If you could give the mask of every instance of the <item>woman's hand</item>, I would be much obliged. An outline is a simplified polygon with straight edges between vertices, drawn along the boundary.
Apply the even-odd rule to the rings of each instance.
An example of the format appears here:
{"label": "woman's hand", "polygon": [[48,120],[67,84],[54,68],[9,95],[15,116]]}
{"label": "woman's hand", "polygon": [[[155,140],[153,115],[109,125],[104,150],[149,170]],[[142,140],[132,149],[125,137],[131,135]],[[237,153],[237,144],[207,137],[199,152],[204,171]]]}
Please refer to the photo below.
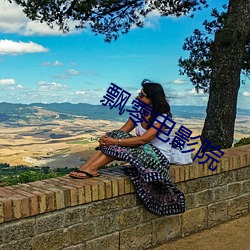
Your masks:
{"label": "woman's hand", "polygon": [[108,146],[115,145],[117,144],[118,140],[107,136],[107,135],[104,136],[99,139],[99,145],[102,147]]}

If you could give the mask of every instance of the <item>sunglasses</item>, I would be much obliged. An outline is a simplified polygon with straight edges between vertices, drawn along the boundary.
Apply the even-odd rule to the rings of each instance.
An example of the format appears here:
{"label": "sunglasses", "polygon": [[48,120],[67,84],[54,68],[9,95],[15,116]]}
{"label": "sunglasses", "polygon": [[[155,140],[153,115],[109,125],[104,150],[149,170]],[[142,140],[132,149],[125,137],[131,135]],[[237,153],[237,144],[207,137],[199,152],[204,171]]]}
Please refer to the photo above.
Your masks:
{"label": "sunglasses", "polygon": [[138,95],[140,97],[146,97],[146,94],[145,94],[141,92],[139,92]]}

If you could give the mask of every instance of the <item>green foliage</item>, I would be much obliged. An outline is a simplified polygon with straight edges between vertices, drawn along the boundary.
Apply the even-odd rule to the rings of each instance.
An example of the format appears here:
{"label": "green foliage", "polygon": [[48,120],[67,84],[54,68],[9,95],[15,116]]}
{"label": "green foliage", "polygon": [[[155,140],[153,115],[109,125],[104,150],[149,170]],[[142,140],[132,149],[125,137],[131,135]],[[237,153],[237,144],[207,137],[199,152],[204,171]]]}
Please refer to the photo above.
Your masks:
{"label": "green foliage", "polygon": [[[186,38],[183,47],[184,50],[189,51],[189,58],[185,59],[181,58],[179,59],[180,73],[182,75],[186,74],[189,77],[197,92],[201,89],[205,92],[209,91],[212,69],[212,65],[211,61],[212,57],[212,50],[214,42],[214,37],[216,32],[224,27],[225,23],[227,19],[227,7],[225,4],[223,7],[225,11],[220,13],[214,8],[211,14],[213,21],[208,21],[206,20],[203,22],[204,30],[195,29],[193,33],[190,37]],[[242,71],[246,78],[250,76],[250,36],[245,46],[245,52],[241,67]]]}
{"label": "green foliage", "polygon": [[23,7],[24,13],[32,20],[38,20],[47,23],[52,29],[56,23],[63,32],[69,32],[69,21],[75,21],[77,28],[82,29],[89,26],[95,34],[101,34],[105,35],[105,41],[109,42],[113,39],[117,39],[120,35],[128,32],[134,24],[139,27],[143,27],[143,20],[147,15],[149,13],[156,10],[163,16],[182,16],[207,6],[207,0],[186,0],[182,1],[176,0],[161,1],[141,0],[126,0],[122,1],[114,0],[105,0],[101,1],[97,0],[74,0],[70,1],[60,0],[48,0],[44,1],[30,0],[7,0],[10,2],[14,2]]}
{"label": "green foliage", "polygon": [[66,168],[68,167],[62,168],[52,169],[49,167],[29,167],[21,165],[21,166],[10,167],[9,164],[4,163],[0,163],[0,186],[15,185],[15,184],[26,183],[35,181],[40,180],[52,178],[63,176],[67,174],[72,171],[76,170],[76,168]]}
{"label": "green foliage", "polygon": [[237,147],[250,144],[250,137],[245,137],[241,139],[236,143],[235,142],[234,147]]}

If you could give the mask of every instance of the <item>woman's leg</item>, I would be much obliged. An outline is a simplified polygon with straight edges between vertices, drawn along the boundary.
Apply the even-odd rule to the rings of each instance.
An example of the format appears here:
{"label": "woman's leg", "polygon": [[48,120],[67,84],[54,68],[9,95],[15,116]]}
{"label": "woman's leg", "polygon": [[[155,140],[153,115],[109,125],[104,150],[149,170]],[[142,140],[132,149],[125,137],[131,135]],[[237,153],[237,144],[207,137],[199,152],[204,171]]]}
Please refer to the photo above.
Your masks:
{"label": "woman's leg", "polygon": [[[99,173],[97,172],[99,168],[111,162],[116,159],[115,157],[106,155],[100,151],[97,151],[91,158],[87,163],[81,166],[79,170],[83,170],[93,175],[97,175]],[[76,172],[71,172],[70,175],[81,177],[85,176],[85,174]]]}
{"label": "woman's leg", "polygon": [[96,150],[92,156],[91,157],[91,158],[86,161],[86,162],[79,168],[83,170],[83,169],[87,167],[92,163],[99,157],[101,157],[99,156],[103,153],[102,152],[101,150]]}

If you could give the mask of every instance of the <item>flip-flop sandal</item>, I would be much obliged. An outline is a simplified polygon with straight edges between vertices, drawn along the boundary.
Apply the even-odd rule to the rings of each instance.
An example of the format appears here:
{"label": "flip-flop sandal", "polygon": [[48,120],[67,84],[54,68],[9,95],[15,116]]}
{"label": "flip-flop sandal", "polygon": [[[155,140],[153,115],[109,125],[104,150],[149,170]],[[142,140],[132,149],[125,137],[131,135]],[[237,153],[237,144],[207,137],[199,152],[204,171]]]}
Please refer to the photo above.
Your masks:
{"label": "flip-flop sandal", "polygon": [[81,173],[85,174],[85,176],[77,176],[69,174],[70,177],[78,179],[87,179],[88,178],[99,177],[100,175],[101,174],[93,175],[83,170],[76,169],[78,170],[74,171],[74,172]]}

